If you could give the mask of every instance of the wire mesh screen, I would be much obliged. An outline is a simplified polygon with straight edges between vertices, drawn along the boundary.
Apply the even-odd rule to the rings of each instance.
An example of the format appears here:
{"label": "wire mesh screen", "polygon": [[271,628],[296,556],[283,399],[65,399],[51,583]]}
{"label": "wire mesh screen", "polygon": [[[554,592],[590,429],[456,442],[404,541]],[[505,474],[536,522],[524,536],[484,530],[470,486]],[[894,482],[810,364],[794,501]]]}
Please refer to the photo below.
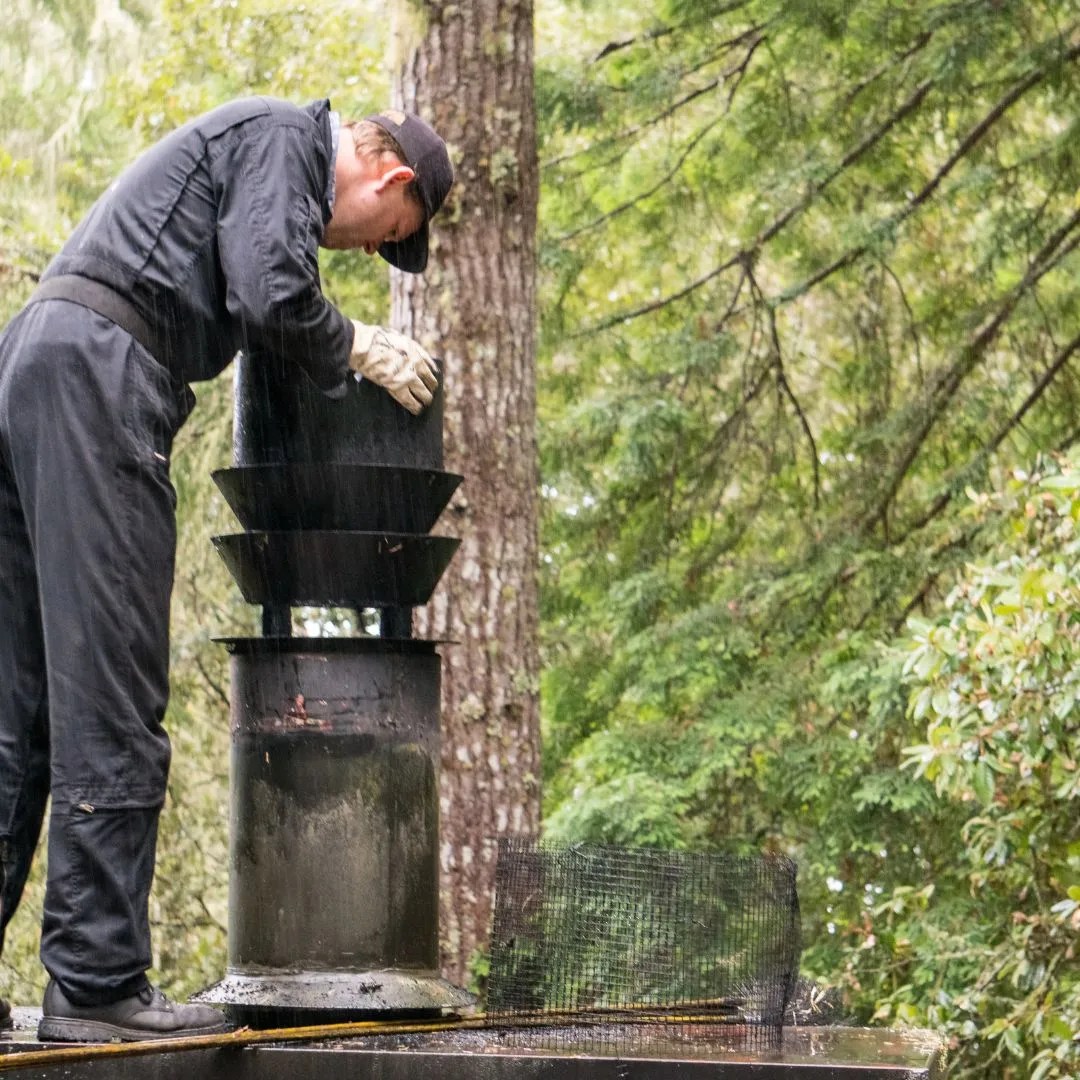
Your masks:
{"label": "wire mesh screen", "polygon": [[800,945],[795,863],[779,855],[741,856],[571,845],[562,847],[513,837],[500,841],[486,1010],[490,1020],[502,1023],[575,1025],[575,1039],[590,1044],[661,1039],[678,1042],[712,1028],[732,1043],[778,1041],[787,1002],[798,971]]}

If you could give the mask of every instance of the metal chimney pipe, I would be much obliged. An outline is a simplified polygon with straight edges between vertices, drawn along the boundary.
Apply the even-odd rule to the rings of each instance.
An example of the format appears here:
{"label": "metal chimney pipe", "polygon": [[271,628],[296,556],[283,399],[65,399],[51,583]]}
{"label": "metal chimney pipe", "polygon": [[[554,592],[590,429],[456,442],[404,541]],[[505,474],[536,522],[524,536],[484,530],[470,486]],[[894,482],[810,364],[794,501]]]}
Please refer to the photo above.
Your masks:
{"label": "metal chimney pipe", "polygon": [[[231,653],[230,901],[228,967],[225,979],[198,995],[200,1000],[226,1005],[237,1021],[257,1026],[373,1016],[431,1015],[472,1006],[474,998],[438,975],[438,797],[440,661],[433,642],[411,638],[411,606],[427,601],[458,541],[426,535],[461,479],[442,471],[442,393],[420,417],[413,417],[375,385],[350,381],[345,398],[331,401],[290,368],[240,358],[237,371],[234,467],[214,475],[246,532],[214,539],[248,601],[263,605],[262,637],[225,639]],[[381,611],[379,636],[308,637],[292,633],[291,608],[306,604]]]}

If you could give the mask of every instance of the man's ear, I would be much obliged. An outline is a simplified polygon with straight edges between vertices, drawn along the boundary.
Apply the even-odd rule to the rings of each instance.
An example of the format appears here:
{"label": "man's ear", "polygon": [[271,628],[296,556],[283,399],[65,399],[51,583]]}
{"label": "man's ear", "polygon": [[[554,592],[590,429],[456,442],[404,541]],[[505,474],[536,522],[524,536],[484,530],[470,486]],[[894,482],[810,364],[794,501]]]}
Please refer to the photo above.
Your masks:
{"label": "man's ear", "polygon": [[390,189],[393,185],[398,183],[407,184],[415,178],[415,171],[410,167],[402,163],[390,169],[379,178],[375,189],[377,193]]}

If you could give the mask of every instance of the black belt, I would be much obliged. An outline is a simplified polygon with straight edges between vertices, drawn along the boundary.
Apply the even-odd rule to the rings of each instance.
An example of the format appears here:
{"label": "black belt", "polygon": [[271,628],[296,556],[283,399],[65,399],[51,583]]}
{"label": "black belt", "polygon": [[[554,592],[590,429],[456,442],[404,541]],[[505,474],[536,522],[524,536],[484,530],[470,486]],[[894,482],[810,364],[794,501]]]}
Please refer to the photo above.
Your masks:
{"label": "black belt", "polygon": [[165,337],[146,321],[130,300],[112,288],[96,280],[73,274],[66,274],[48,278],[40,284],[30,298],[29,303],[52,299],[64,299],[81,305],[109,320],[127,332],[161,364],[168,368],[166,361],[170,351]]}

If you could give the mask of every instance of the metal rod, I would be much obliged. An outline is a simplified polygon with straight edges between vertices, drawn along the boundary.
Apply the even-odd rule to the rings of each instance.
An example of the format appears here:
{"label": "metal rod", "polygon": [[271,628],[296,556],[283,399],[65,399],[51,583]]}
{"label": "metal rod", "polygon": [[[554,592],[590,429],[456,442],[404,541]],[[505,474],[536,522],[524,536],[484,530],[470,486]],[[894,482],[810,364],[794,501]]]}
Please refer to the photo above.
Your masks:
{"label": "metal rod", "polygon": [[292,637],[291,608],[287,605],[264,605],[262,609],[262,636],[267,637]]}
{"label": "metal rod", "polygon": [[380,609],[380,636],[385,638],[408,639],[412,637],[412,609],[408,607],[385,607]]}

